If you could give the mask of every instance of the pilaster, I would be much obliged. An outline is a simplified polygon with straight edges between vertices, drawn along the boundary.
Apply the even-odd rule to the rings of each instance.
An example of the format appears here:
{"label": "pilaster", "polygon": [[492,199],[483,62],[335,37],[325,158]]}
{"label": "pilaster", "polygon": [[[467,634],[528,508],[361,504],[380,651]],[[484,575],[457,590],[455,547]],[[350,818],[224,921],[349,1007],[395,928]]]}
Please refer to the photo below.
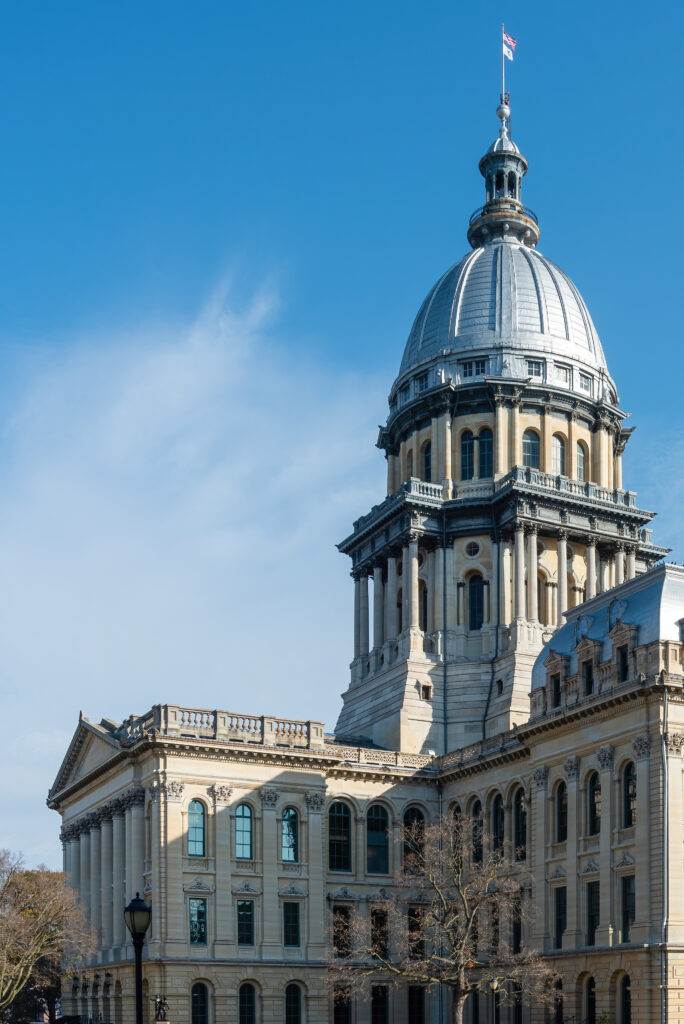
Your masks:
{"label": "pilaster", "polygon": [[571,756],[564,762],[567,790],[567,830],[566,853],[567,877],[567,916],[566,929],[563,936],[563,949],[573,949],[584,944],[581,928],[581,901],[582,895],[578,856],[579,849],[580,821],[579,783],[580,761],[579,756]]}
{"label": "pilaster", "polygon": [[280,910],[278,898],[278,869],[277,860],[278,852],[277,813],[279,794],[275,788],[265,787],[260,790],[262,806],[262,851],[263,873],[262,881],[263,889],[262,911],[263,917],[262,959],[267,960],[282,958],[282,947],[280,921]]}
{"label": "pilaster", "polygon": [[613,875],[611,859],[611,850],[613,830],[613,784],[614,748],[608,745],[599,749],[597,754],[599,766],[601,789],[601,810],[599,852],[600,874],[600,923],[596,933],[596,946],[612,946],[615,929],[613,910]]}
{"label": "pilaster", "polygon": [[649,924],[652,912],[651,899],[651,859],[650,850],[652,834],[650,788],[650,763],[651,741],[648,733],[635,737],[632,744],[634,752],[636,767],[636,815],[634,859],[635,863],[635,919],[632,929],[632,941],[644,943],[652,940]]}

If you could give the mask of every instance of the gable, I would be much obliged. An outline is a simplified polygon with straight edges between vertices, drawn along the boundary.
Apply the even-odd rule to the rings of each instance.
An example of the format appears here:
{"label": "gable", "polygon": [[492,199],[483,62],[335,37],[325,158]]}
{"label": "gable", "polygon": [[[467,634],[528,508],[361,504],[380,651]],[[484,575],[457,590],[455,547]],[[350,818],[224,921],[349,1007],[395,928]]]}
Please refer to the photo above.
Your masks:
{"label": "gable", "polygon": [[54,800],[61,792],[80,780],[115,756],[121,749],[119,741],[104,725],[94,726],[80,713],[78,725],[58,773],[48,795],[48,804],[54,807]]}

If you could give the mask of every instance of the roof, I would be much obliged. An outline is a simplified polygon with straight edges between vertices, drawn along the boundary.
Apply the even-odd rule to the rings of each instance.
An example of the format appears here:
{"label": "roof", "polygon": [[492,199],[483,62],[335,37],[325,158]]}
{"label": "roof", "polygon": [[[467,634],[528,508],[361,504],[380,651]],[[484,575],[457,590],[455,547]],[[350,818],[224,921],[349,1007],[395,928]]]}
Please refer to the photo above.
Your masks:
{"label": "roof", "polygon": [[[599,371],[607,375],[607,367],[601,344],[588,310],[578,290],[567,275],[539,252],[505,237],[475,249],[450,268],[431,289],[421,306],[408,338],[400,369],[400,375],[430,359],[453,353],[458,355],[483,354],[489,350],[523,352],[529,355],[554,355],[566,361],[576,361],[594,372]],[[506,376],[505,359],[498,375]]]}

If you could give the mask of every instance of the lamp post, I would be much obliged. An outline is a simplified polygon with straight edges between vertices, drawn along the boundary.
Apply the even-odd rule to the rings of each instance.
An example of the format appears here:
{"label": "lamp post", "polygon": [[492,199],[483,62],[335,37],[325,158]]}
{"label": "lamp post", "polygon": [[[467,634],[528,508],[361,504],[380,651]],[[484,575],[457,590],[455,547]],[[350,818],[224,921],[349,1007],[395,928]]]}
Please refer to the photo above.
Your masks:
{"label": "lamp post", "polygon": [[143,1024],[142,977],[142,949],[151,918],[151,909],[140,896],[137,892],[136,895],[124,909],[124,918],[133,942],[135,958],[135,1018],[136,1024]]}
{"label": "lamp post", "polygon": [[497,990],[499,986],[499,980],[495,977],[490,981],[490,985],[492,992],[492,1024],[496,1024],[496,996]]}

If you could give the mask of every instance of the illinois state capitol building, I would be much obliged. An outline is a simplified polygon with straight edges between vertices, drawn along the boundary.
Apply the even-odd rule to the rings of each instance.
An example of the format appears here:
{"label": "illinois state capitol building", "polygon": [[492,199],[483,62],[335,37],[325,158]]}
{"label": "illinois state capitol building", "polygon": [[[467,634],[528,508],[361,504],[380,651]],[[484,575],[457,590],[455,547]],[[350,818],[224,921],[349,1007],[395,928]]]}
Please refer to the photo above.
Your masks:
{"label": "illinois state capitol building", "polygon": [[[649,513],[622,484],[622,455],[631,434],[589,312],[572,280],[538,251],[538,219],[521,201],[527,162],[509,136],[509,107],[501,101],[499,135],[480,161],[486,200],[468,222],[469,253],[442,276],[426,297],[411,329],[378,442],[387,460],[387,497],[358,519],[339,549],[351,558],[355,615],[352,674],[333,736],[320,723],[159,704],[122,722],[81,718],[47,801],[62,815],[64,869],[100,939],[90,963],[65,983],[64,1011],[123,1024],[133,1017],[133,952],[124,930],[122,907],[139,890],[153,908],[144,969],[146,995],[165,994],[173,1024],[442,1024],[450,1015],[448,992],[373,986],[370,997],[332,1005],[324,981],[332,915],[357,904],[367,913],[377,893],[385,894],[401,858],[400,825],[459,807],[486,816],[491,832],[523,851],[536,916],[524,941],[547,954],[563,980],[555,1021],[674,1022],[684,1018],[684,884],[682,776],[684,568],[661,564],[667,550],[653,544]],[[469,1023],[543,1021],[544,1010],[477,997],[468,1000]]]}

